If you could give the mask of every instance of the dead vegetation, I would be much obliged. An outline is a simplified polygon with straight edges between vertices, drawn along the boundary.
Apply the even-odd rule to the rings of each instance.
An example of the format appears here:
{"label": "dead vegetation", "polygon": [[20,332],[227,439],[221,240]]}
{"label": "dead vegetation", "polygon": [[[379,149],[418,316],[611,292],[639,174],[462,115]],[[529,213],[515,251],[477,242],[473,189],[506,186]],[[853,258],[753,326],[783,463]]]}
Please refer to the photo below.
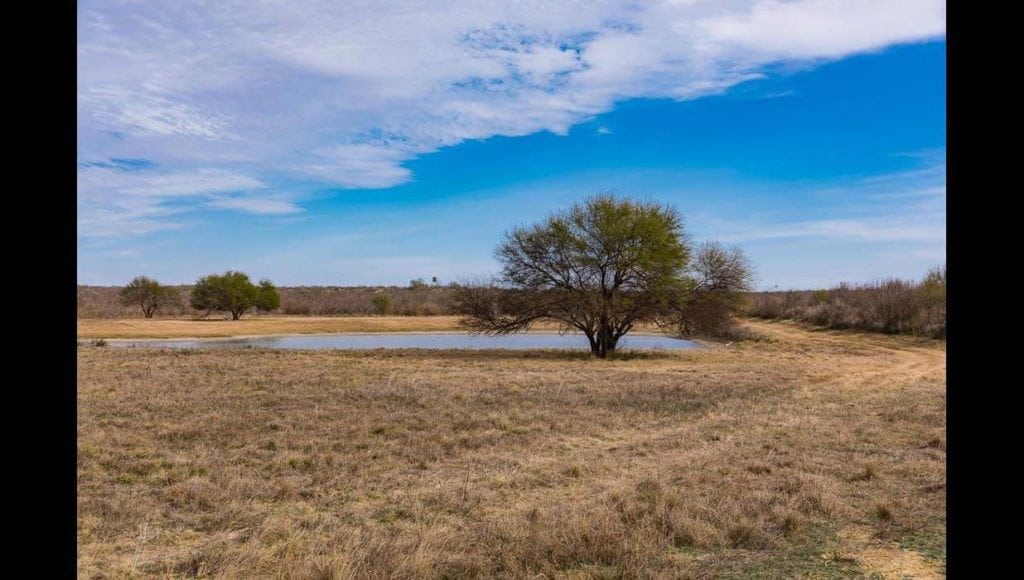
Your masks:
{"label": "dead vegetation", "polygon": [[203,338],[282,334],[298,334],[379,332],[442,331],[459,331],[457,316],[405,317],[392,316],[338,317],[259,316],[235,321],[221,319],[197,320],[182,318],[78,318],[78,338]]}
{"label": "dead vegetation", "polygon": [[[316,316],[365,316],[377,314],[409,316],[453,315],[454,290],[449,287],[423,284],[415,287],[346,287],[330,286],[280,287],[281,307],[277,314]],[[131,318],[142,317],[138,307],[133,305],[126,306],[119,303],[118,294],[122,287],[110,286],[78,286],[77,295],[78,316],[82,318]],[[162,306],[159,312],[159,316],[182,317],[202,317],[206,312],[193,310],[186,299]],[[189,297],[192,288],[189,284],[172,287],[181,297]],[[381,298],[386,298],[386,306],[381,309]]]}
{"label": "dead vegetation", "polygon": [[944,338],[946,331],[946,276],[944,268],[934,268],[919,281],[892,278],[866,284],[854,285],[844,283],[827,290],[758,292],[748,294],[747,314],[757,318],[795,320],[833,329],[853,329],[894,334],[899,333]]}
{"label": "dead vegetation", "polygon": [[81,577],[172,576],[335,578],[434,577],[828,577],[863,574],[942,576],[945,526],[945,353],[942,343],[912,338],[808,331],[787,323],[754,323],[769,340],[695,351],[595,361],[581,353],[485,351],[163,351],[79,348],[79,568]]}

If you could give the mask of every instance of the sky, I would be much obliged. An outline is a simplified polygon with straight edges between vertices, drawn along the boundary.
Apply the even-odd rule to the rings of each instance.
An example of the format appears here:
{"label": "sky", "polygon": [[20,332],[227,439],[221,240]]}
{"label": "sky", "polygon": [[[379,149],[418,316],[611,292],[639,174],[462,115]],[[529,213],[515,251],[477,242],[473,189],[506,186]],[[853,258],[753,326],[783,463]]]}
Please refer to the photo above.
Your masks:
{"label": "sky", "polygon": [[816,288],[893,276],[916,278],[945,261],[945,3],[931,0],[526,1],[208,2],[141,3],[132,1],[80,0],[78,6],[78,283],[117,286],[142,273],[176,285],[233,268],[282,285],[399,285],[436,276],[443,282],[481,278],[499,270],[492,253],[504,230],[541,219],[593,193],[607,191],[675,205],[692,237],[740,245],[756,269],[758,289]]}

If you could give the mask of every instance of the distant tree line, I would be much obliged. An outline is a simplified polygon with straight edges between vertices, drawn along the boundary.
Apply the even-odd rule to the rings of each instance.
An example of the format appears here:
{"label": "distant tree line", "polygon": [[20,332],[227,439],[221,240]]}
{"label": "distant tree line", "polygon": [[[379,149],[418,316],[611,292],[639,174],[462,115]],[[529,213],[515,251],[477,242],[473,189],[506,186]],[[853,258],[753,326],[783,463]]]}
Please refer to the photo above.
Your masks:
{"label": "distant tree line", "polygon": [[[411,288],[407,286],[325,286],[277,287],[281,300],[280,308],[274,311],[286,315],[331,316],[349,315],[354,316],[386,315],[399,316],[456,315],[454,308],[456,282],[440,285],[428,284],[424,287]],[[78,286],[78,316],[85,318],[115,318],[140,316],[140,306],[134,303],[124,304],[120,301],[119,294],[123,287],[105,286]],[[204,315],[206,310],[194,310],[189,301],[193,284],[166,286],[179,295],[178,300],[161,304],[156,311],[156,316],[191,316]],[[261,315],[268,312],[256,309]]]}
{"label": "distant tree line", "polygon": [[[417,277],[398,295],[422,304],[431,298],[442,298],[434,312],[414,314],[460,313],[462,326],[474,332],[501,334],[525,331],[538,322],[553,321],[586,336],[594,355],[603,358],[614,352],[623,336],[643,325],[654,325],[671,334],[687,336],[723,336],[735,329],[734,316],[742,306],[742,293],[750,288],[753,272],[741,249],[712,242],[693,244],[684,229],[682,216],[671,206],[600,193],[532,225],[510,230],[494,253],[502,265],[502,274],[487,282],[441,286],[436,276],[429,282]],[[323,313],[297,307],[267,279],[254,284],[246,273],[231,271],[202,277],[190,288],[189,305],[200,313],[227,312],[234,321],[253,310],[306,314]],[[180,303],[178,292],[146,277],[138,277],[120,292],[121,305],[138,305],[148,319],[160,308]],[[395,290],[371,292],[367,307],[374,314],[410,313],[394,300]],[[294,293],[325,296],[325,289],[301,288]]]}
{"label": "distant tree line", "polygon": [[[493,334],[519,333],[542,321],[557,322],[565,329],[585,334],[594,355],[603,358],[614,352],[625,335],[637,328],[654,326],[674,336],[743,337],[735,322],[737,314],[770,319],[791,319],[837,329],[855,329],[945,337],[946,324],[945,267],[932,269],[920,282],[892,278],[861,285],[842,284],[826,291],[750,292],[754,273],[742,250],[712,241],[694,244],[684,230],[682,216],[671,206],[600,193],[532,225],[518,227],[508,231],[494,253],[503,270],[486,282],[439,284],[437,277],[412,279],[407,287],[303,287],[279,289],[266,278],[255,284],[246,273],[231,270],[202,277],[192,287],[171,287],[141,275],[115,291],[119,308],[132,308],[148,319],[159,313],[178,315],[187,313],[181,297],[187,290],[189,307],[204,316],[223,311],[235,320],[252,311],[318,315],[461,315],[461,322],[469,331]],[[79,287],[79,316],[123,316],[107,299],[115,289]]]}
{"label": "distant tree line", "polygon": [[[204,311],[207,316],[216,311],[230,313],[232,320],[238,320],[247,312],[257,309],[269,312],[281,308],[281,296],[271,281],[264,279],[257,284],[253,283],[248,275],[241,272],[229,270],[221,274],[210,274],[199,279],[191,289],[189,303],[192,308],[199,311]],[[123,306],[136,306],[140,308],[145,318],[152,318],[158,310],[181,306],[181,297],[177,288],[165,285],[147,276],[138,276],[118,292],[119,303]]]}
{"label": "distant tree line", "polygon": [[832,289],[797,291],[763,292],[750,295],[747,315],[768,319],[790,319],[834,329],[854,329],[888,333],[905,333],[944,338],[946,334],[946,267],[935,267],[919,281],[891,278],[860,285],[842,283]]}

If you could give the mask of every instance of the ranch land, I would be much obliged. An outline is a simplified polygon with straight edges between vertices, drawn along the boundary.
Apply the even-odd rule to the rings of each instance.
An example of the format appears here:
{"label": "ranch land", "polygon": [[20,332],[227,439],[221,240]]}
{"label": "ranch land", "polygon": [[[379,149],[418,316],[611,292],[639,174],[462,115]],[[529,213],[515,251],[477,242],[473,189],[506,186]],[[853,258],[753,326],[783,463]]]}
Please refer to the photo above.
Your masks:
{"label": "ranch land", "polygon": [[943,578],[945,551],[945,341],[928,338],[813,329],[793,322],[746,320],[742,324],[762,338],[675,352],[620,353],[607,360],[592,360],[582,344],[580,352],[420,350],[312,351],[121,348],[95,346],[94,339],[454,329],[454,317],[261,317],[239,321],[88,319],[79,320],[78,379],[78,567],[84,579],[140,576],[249,578],[522,577],[579,578],[658,577]]}

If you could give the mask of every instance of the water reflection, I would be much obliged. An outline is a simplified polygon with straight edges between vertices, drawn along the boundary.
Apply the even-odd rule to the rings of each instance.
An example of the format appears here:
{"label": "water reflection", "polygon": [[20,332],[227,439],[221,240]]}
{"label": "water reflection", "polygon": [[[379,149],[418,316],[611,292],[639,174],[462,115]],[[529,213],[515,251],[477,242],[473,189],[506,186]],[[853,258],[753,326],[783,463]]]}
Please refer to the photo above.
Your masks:
{"label": "water reflection", "polygon": [[[425,349],[588,349],[586,338],[582,334],[528,333],[503,336],[472,335],[460,333],[382,333],[369,334],[300,335],[198,340],[192,339],[178,339],[135,341],[131,340],[109,340],[110,346],[120,347],[189,348],[258,348],[281,349],[340,349],[347,350],[420,348]],[[619,349],[648,350],[652,349],[673,350],[695,348],[697,344],[690,341],[655,335],[628,335],[620,340]]]}

